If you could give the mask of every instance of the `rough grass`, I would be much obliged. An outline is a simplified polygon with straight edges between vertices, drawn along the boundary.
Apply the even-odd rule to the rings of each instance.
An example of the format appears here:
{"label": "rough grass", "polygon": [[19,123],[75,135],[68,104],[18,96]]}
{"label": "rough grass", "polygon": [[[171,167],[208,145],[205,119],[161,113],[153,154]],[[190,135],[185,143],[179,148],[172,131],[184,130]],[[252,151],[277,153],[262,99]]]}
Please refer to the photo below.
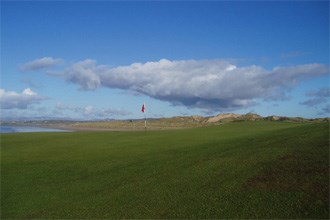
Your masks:
{"label": "rough grass", "polygon": [[94,132],[1,134],[1,218],[180,218],[329,218],[329,123],[261,122],[240,122],[211,127],[180,130],[143,132]]}

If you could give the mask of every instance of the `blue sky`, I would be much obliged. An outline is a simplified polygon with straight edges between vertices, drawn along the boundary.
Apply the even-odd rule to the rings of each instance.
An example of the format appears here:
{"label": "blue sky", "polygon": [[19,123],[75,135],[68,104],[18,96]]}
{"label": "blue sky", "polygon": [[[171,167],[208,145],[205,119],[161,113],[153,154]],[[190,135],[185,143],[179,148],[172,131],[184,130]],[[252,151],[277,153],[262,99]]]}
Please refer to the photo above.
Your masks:
{"label": "blue sky", "polygon": [[228,112],[242,113],[253,112],[263,115],[279,115],[309,117],[329,117],[329,1],[258,2],[229,2],[225,1],[213,2],[171,2],[153,1],[133,2],[81,1],[64,2],[60,1],[1,1],[1,81],[0,94],[1,114],[3,118],[55,118],[96,119],[113,118],[120,119],[144,117],[141,112],[142,103],[146,103],[148,117],[168,117],[180,115],[212,115]]}

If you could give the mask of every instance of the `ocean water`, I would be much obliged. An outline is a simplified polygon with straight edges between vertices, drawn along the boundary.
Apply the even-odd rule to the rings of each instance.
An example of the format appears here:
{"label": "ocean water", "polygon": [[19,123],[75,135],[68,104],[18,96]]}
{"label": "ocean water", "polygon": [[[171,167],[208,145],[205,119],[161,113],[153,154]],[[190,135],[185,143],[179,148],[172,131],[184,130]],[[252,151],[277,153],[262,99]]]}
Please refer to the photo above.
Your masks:
{"label": "ocean water", "polygon": [[10,133],[27,132],[68,132],[68,130],[53,129],[49,128],[45,128],[30,126],[12,126],[0,125],[0,133]]}

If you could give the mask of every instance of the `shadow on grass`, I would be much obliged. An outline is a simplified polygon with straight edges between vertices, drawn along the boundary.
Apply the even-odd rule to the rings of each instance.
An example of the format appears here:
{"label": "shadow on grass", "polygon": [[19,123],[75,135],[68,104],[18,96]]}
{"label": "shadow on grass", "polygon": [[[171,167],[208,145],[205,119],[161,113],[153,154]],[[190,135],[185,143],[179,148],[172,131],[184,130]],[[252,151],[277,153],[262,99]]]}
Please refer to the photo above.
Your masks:
{"label": "shadow on grass", "polygon": [[302,215],[308,218],[314,218],[317,212],[319,217],[321,212],[326,219],[329,215],[329,167],[324,163],[317,162],[318,158],[311,158],[301,153],[296,154],[288,154],[282,157],[278,158],[276,165],[273,165],[264,169],[261,173],[250,178],[243,184],[243,188],[253,190],[294,193],[302,194],[302,201],[299,201],[300,205],[300,211]]}

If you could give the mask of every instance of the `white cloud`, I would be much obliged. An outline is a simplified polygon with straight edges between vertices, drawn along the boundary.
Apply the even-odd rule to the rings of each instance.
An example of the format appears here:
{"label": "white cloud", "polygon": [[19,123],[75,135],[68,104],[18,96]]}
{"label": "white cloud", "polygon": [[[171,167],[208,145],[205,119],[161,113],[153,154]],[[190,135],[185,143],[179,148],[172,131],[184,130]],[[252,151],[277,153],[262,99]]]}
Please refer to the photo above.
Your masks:
{"label": "white cloud", "polygon": [[111,68],[104,65],[98,65],[94,60],[86,60],[75,63],[59,75],[68,81],[79,85],[82,90],[94,90],[102,86],[112,88],[117,88],[136,92],[147,95],[156,99],[168,101],[174,105],[184,105],[188,107],[195,107],[205,109],[230,109],[246,107],[250,106],[256,103],[256,99],[281,99],[286,98],[287,91],[300,82],[310,78],[329,73],[329,69],[326,65],[318,64],[309,64],[286,67],[277,67],[271,70],[255,65],[239,67],[226,60],[186,60],[172,61],[165,59],[156,62],[136,63],[126,66],[122,66]]}
{"label": "white cloud", "polygon": [[100,67],[96,66],[96,62],[88,59],[88,60],[81,61],[74,64],[63,72],[62,75],[66,80],[70,82],[79,84],[83,90],[93,90],[97,88],[101,85],[101,81],[99,76],[98,74]]}
{"label": "white cloud", "polygon": [[30,105],[39,103],[46,98],[40,96],[29,88],[26,89],[21,92],[23,93],[18,93],[11,91],[7,91],[3,89],[0,89],[0,103],[1,109],[25,109]]}
{"label": "white cloud", "polygon": [[34,71],[44,69],[58,64],[62,62],[62,60],[60,59],[55,59],[51,57],[44,57],[26,63],[21,66],[20,69],[22,71]]}
{"label": "white cloud", "polygon": [[23,90],[22,94],[26,96],[35,96],[38,94],[34,92],[29,88],[28,88],[24,90]]}
{"label": "white cloud", "polygon": [[87,116],[91,115],[93,112],[93,106],[87,106],[83,108],[83,114]]}

